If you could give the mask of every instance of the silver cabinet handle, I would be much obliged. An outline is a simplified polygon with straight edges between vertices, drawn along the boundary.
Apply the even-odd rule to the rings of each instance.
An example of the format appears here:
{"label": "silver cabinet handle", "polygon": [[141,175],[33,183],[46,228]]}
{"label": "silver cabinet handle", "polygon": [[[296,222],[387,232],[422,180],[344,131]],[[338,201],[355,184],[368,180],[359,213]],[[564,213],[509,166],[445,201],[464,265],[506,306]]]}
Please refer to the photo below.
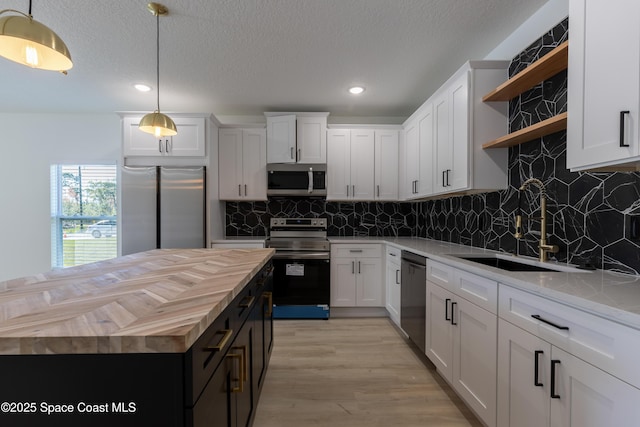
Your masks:
{"label": "silver cabinet handle", "polygon": [[242,185],[238,184],[238,195],[241,196],[242,196],[241,190],[241,186]]}
{"label": "silver cabinet handle", "polygon": [[380,197],[380,185],[377,185],[377,197]]}
{"label": "silver cabinet handle", "polygon": [[361,249],[350,249],[349,252],[352,253],[361,253],[364,251]]}
{"label": "silver cabinet handle", "polygon": [[292,147],[290,148],[291,152],[290,156],[293,161],[294,159],[294,148]]}
{"label": "silver cabinet handle", "polygon": [[162,141],[160,140],[158,140],[158,144],[159,152],[162,153]]}
{"label": "silver cabinet handle", "polygon": [[358,274],[361,274],[361,261],[358,261]]}
{"label": "silver cabinet handle", "polygon": [[400,284],[399,276],[400,270],[397,270],[396,268],[396,284]]}
{"label": "silver cabinet handle", "polygon": [[352,266],[352,274],[355,274],[355,261],[353,261],[351,262]]}
{"label": "silver cabinet handle", "polygon": [[349,185],[346,185],[346,195],[348,198],[349,194]]}
{"label": "silver cabinet handle", "polygon": [[169,141],[167,138],[165,141],[165,152],[168,153],[169,153],[170,145],[169,146]]}
{"label": "silver cabinet handle", "polygon": [[247,196],[247,185],[245,184],[244,186],[245,196]]}
{"label": "silver cabinet handle", "polygon": [[355,197],[355,185],[352,185],[352,197]]}
{"label": "silver cabinet handle", "polygon": [[298,149],[297,152],[297,157],[296,161],[300,161],[301,157],[301,149]]}

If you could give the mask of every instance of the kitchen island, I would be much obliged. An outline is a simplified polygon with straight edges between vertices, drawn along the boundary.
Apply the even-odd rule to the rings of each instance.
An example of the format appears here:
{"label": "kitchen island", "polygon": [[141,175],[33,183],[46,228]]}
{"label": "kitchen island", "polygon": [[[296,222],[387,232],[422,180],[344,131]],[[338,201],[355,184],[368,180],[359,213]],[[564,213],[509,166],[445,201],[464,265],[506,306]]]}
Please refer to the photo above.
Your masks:
{"label": "kitchen island", "polygon": [[197,426],[219,419],[224,426],[230,420],[246,426],[253,418],[272,345],[271,298],[271,249],[163,249],[144,252],[114,259],[0,283],[0,367],[2,374],[0,389],[0,425],[25,426]]}

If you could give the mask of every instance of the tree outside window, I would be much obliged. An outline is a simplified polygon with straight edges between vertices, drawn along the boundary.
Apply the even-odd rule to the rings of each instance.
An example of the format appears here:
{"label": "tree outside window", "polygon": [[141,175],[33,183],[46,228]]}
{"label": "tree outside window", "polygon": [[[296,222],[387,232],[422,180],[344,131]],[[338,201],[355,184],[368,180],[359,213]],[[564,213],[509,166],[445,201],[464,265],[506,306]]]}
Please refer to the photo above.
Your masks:
{"label": "tree outside window", "polygon": [[103,260],[117,256],[117,240],[118,236],[117,215],[117,200],[116,169],[115,165],[53,165],[51,169],[51,187],[52,267],[65,267]]}

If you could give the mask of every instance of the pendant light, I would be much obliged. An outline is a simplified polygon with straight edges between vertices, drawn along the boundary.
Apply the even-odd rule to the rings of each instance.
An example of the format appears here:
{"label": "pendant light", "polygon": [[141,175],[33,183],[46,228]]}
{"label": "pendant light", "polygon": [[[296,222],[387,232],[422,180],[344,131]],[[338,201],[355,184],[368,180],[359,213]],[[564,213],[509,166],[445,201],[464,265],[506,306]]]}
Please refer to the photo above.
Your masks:
{"label": "pendant light", "polygon": [[0,15],[11,12],[11,15],[0,17],[0,55],[15,62],[34,68],[57,71],[66,73],[73,65],[68,48],[59,36],[45,25],[33,19],[31,12],[32,4],[30,0],[28,14],[12,9],[7,9],[0,11]]}
{"label": "pendant light", "polygon": [[139,124],[139,129],[150,134],[154,134],[157,138],[176,135],[177,131],[176,126],[172,119],[166,115],[160,112],[159,91],[159,54],[160,50],[159,35],[159,17],[168,13],[168,9],[164,6],[160,4],[151,2],[147,6],[148,10],[156,17],[157,29],[156,39],[157,41],[156,49],[157,57],[157,82],[156,86],[157,90],[157,109],[152,113],[145,114]]}

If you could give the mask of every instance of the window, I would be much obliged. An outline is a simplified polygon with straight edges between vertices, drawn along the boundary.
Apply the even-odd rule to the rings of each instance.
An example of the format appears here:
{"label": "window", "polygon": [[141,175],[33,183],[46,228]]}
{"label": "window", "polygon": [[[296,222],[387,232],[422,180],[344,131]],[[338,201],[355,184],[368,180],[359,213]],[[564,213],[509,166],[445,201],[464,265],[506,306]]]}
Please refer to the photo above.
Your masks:
{"label": "window", "polygon": [[68,267],[117,257],[117,238],[118,234],[116,188],[116,165],[52,165],[51,170],[51,221],[52,267]]}

